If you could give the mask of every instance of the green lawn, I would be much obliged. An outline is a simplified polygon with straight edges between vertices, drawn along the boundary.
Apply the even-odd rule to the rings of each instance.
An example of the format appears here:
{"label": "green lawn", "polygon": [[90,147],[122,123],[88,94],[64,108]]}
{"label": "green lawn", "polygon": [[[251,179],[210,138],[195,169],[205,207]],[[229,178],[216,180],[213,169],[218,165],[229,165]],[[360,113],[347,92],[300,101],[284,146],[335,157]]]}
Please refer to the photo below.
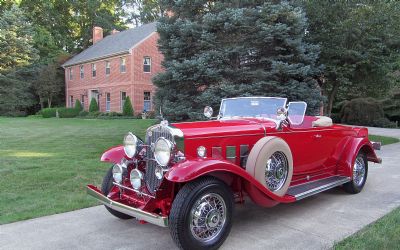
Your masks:
{"label": "green lawn", "polygon": [[335,245],[334,249],[340,250],[365,249],[369,249],[373,250],[380,249],[400,249],[400,208],[398,208],[393,211],[376,222],[366,227],[360,231],[355,234],[336,244]]}
{"label": "green lawn", "polygon": [[370,135],[368,136],[371,141],[380,142],[383,144],[381,145],[386,145],[399,142],[399,139],[391,137],[382,136],[376,135]]}
{"label": "green lawn", "polygon": [[0,224],[68,211],[91,206],[97,203],[86,194],[85,185],[89,183],[100,184],[102,178],[110,165],[98,161],[102,153],[108,148],[121,143],[126,132],[131,131],[143,137],[145,129],[156,122],[152,120],[93,120],[73,119],[7,118],[0,118]]}

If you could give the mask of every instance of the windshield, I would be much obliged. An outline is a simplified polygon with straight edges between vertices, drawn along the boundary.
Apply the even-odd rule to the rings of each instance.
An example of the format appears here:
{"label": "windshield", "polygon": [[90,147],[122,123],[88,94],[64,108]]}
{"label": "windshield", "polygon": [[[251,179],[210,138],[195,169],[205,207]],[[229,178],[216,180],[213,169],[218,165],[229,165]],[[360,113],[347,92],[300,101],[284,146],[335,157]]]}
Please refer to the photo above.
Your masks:
{"label": "windshield", "polygon": [[277,118],[277,109],[281,107],[285,107],[287,99],[286,98],[272,97],[241,97],[238,98],[223,99],[221,105],[219,115],[219,119],[227,119],[243,117],[247,117],[268,118],[276,120]]}

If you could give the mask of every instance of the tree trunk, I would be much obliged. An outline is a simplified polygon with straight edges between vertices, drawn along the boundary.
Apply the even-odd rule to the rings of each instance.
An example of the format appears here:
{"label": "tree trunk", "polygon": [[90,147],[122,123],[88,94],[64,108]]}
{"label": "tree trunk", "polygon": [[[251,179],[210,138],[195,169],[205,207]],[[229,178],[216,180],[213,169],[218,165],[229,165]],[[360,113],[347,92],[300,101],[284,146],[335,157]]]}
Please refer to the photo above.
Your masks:
{"label": "tree trunk", "polygon": [[339,83],[337,82],[333,82],[333,85],[332,89],[329,94],[328,99],[328,103],[326,113],[329,117],[331,114],[332,109],[333,105],[333,102],[337,93],[337,92],[339,88]]}
{"label": "tree trunk", "polygon": [[50,97],[48,97],[48,108],[51,108],[52,100],[52,98]]}
{"label": "tree trunk", "polygon": [[39,97],[39,99],[41,110],[45,109],[44,108],[43,98],[41,97]]}

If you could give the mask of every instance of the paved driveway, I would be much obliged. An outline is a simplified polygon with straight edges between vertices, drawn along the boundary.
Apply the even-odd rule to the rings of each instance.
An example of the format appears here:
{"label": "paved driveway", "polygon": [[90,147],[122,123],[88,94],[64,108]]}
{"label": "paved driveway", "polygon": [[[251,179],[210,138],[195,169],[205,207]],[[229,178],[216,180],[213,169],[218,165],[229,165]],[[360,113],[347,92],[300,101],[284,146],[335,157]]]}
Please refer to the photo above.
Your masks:
{"label": "paved driveway", "polygon": [[[249,202],[242,206],[237,206],[234,215],[234,222],[231,233],[221,249],[330,249],[334,243],[354,233],[368,224],[373,222],[400,205],[400,168],[398,164],[400,160],[400,143],[383,147],[379,154],[383,159],[383,165],[370,163],[368,181],[362,193],[355,195],[348,195],[339,188],[310,197],[293,204],[281,204],[273,208],[268,209],[259,207]],[[91,208],[4,225],[0,226],[0,249],[172,249],[176,248],[170,237],[168,229],[159,227],[149,224],[141,225],[133,220],[125,221],[119,220],[110,215],[101,205]],[[383,134],[383,131],[389,135],[400,137],[400,130],[371,131],[375,134]]]}

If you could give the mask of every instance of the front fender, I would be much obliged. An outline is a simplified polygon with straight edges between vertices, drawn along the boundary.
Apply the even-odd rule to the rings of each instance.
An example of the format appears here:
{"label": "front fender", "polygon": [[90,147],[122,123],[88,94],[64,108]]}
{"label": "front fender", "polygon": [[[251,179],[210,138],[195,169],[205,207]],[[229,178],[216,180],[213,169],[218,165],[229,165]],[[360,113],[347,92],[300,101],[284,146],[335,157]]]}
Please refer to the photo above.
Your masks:
{"label": "front fender", "polygon": [[123,145],[118,145],[120,146],[113,147],[109,149],[103,153],[100,160],[103,162],[118,163],[122,162],[121,161],[121,159],[125,157],[125,154]]}
{"label": "front fender", "polygon": [[339,166],[338,170],[339,174],[346,176],[352,177],[352,168],[358,153],[361,149],[365,152],[367,156],[367,160],[373,162],[377,163],[381,163],[381,159],[377,157],[372,145],[368,138],[369,137],[355,137],[346,144],[345,149],[341,158],[339,162]]}
{"label": "front fender", "polygon": [[191,181],[201,176],[208,175],[213,175],[218,176],[218,174],[229,174],[241,178],[244,182],[246,189],[253,201],[261,205],[273,204],[269,201],[273,200],[275,202],[289,203],[295,201],[295,197],[287,195],[282,197],[276,195],[270,191],[254,178],[243,169],[236,165],[228,161],[213,159],[194,159],[192,160],[187,160],[177,164],[165,174],[165,178],[170,181],[179,183]]}

